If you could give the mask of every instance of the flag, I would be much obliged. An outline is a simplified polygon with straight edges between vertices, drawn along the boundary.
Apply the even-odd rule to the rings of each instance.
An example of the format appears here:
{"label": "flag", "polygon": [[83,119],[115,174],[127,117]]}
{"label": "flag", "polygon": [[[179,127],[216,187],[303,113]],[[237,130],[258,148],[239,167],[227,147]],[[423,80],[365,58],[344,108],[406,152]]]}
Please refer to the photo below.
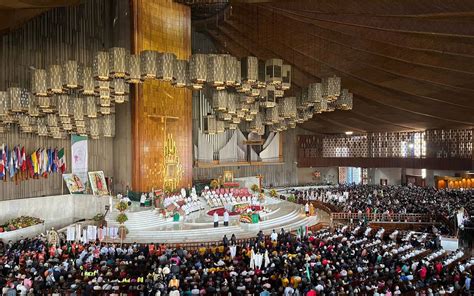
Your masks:
{"label": "flag", "polygon": [[4,149],[3,157],[5,170],[5,176],[8,173],[9,169],[9,157],[8,146],[6,145],[5,144]]}
{"label": "flag", "polygon": [[56,147],[52,153],[52,170],[53,172],[57,172],[59,158],[58,160],[58,151]]}
{"label": "flag", "polygon": [[10,178],[13,178],[15,174],[15,162],[14,157],[15,159],[15,155],[14,151],[9,151],[9,156],[8,154],[9,160],[9,172]]}
{"label": "flag", "polygon": [[33,174],[38,174],[38,162],[37,153],[35,150],[31,155],[31,159],[33,171]]}
{"label": "flag", "polygon": [[58,168],[60,169],[61,173],[63,173],[65,172],[67,168],[66,164],[66,160],[65,155],[64,148],[61,148],[58,153],[58,159],[59,157],[58,165],[59,163]]}
{"label": "flag", "polygon": [[24,172],[25,172],[27,168],[26,155],[25,147],[23,146],[21,149],[21,171]]}
{"label": "flag", "polygon": [[53,149],[49,148],[47,150],[48,161],[48,165],[47,169],[48,173],[51,173],[52,171],[52,165],[53,159],[52,150]]}
{"label": "flag", "polygon": [[22,161],[21,158],[21,150],[19,145],[17,146],[16,147],[16,170],[19,171],[21,166]]}
{"label": "flag", "polygon": [[42,171],[44,176],[46,176],[48,172],[48,158],[47,149],[42,149],[42,161],[43,159],[42,167]]}
{"label": "flag", "polygon": [[5,146],[3,143],[1,147],[0,145],[0,178],[3,178],[5,175],[5,171],[4,156],[4,150]]}
{"label": "flag", "polygon": [[33,162],[32,159],[32,155],[28,155],[26,160],[28,176],[31,178],[33,178],[35,173],[34,170]]}

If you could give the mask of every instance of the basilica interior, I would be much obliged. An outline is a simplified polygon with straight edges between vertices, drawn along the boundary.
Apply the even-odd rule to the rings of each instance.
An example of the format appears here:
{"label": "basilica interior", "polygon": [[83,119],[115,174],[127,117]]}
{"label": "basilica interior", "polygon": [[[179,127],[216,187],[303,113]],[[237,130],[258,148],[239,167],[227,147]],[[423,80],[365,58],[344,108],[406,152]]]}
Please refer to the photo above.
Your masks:
{"label": "basilica interior", "polygon": [[358,295],[471,295],[474,266],[474,2],[466,0],[439,1],[293,0],[1,0],[0,5],[0,295],[159,295],[283,295],[287,296]]}

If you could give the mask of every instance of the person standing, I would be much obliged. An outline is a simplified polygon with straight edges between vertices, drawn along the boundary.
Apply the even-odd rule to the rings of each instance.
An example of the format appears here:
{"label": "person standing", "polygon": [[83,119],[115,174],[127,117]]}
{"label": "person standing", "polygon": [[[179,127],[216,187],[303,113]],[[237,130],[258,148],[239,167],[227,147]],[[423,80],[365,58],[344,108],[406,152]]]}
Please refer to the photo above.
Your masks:
{"label": "person standing", "polygon": [[310,209],[309,204],[307,201],[305,205],[305,210],[306,216],[309,216],[310,212]]}
{"label": "person standing", "polygon": [[213,215],[214,227],[218,227],[219,219],[219,214],[218,216],[217,211],[215,211]]}
{"label": "person standing", "polygon": [[229,214],[227,210],[226,209],[223,215],[224,226],[228,226],[229,224]]}
{"label": "person standing", "polygon": [[273,230],[270,237],[272,242],[275,247],[278,240],[278,233],[276,233],[276,232],[273,228]]}
{"label": "person standing", "polygon": [[146,200],[146,196],[145,193],[142,193],[140,199],[140,207],[144,207],[145,205]]}

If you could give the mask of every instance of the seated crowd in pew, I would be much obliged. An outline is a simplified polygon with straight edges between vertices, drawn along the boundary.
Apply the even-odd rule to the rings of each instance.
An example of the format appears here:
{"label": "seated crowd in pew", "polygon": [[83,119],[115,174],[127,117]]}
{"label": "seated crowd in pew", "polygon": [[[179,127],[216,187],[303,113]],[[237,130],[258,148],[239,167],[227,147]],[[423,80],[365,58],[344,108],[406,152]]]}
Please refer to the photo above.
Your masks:
{"label": "seated crowd in pew", "polygon": [[464,208],[467,220],[474,212],[474,205],[471,201],[474,194],[474,190],[437,189],[430,187],[402,186],[362,185],[341,185],[336,187],[316,188],[312,188],[295,191],[296,198],[304,200],[316,200],[331,204],[338,207],[342,212],[361,213],[384,213],[388,214],[399,213],[429,213],[438,214],[451,219],[455,217],[460,209]]}
{"label": "seated crowd in pew", "polygon": [[324,229],[313,232],[300,232],[296,235],[282,229],[278,234],[275,230],[267,237],[260,231],[255,238],[239,242],[234,235],[229,239],[225,236],[221,242],[210,245],[189,248],[178,245],[173,247],[162,244],[115,244],[92,241],[88,243],[62,243],[61,247],[49,246],[43,237],[0,244],[0,285],[3,295],[37,295],[51,293],[55,295],[97,295],[101,293],[114,296],[123,293],[130,295],[239,295],[382,295],[445,295],[466,293],[470,290],[474,259],[465,255],[462,250],[451,252],[443,250],[436,235],[426,233],[395,231],[390,233],[361,226],[351,229],[346,226],[334,230]]}

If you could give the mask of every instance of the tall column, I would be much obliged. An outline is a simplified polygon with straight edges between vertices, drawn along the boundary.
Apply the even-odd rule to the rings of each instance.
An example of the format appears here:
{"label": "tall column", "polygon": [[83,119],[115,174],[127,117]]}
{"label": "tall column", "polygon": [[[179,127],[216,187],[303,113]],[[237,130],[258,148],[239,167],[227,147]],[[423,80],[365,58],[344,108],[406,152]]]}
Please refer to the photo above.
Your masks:
{"label": "tall column", "polygon": [[[154,80],[149,80],[133,89],[132,108],[133,159],[132,170],[132,190],[137,191],[146,191],[155,188],[165,188],[165,182],[170,182],[170,178],[176,177],[176,188],[184,187],[192,183],[192,104],[191,91],[183,88],[176,88],[165,82]],[[191,53],[191,15],[189,7],[176,3],[171,0],[131,0],[133,24],[132,38],[133,52],[138,53],[144,50],[154,50],[175,53],[178,59],[188,59]]]}

